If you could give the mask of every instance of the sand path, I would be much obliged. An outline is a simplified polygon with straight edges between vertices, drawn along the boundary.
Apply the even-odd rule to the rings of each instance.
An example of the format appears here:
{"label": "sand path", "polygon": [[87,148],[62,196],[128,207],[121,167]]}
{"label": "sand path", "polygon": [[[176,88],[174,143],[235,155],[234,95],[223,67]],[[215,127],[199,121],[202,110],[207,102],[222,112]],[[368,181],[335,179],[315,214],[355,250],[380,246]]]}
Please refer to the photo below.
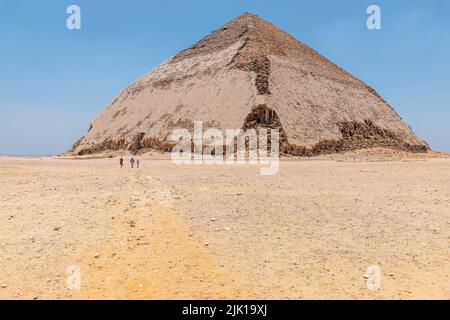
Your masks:
{"label": "sand path", "polygon": [[[101,162],[86,167],[81,163],[74,163],[73,170],[68,172],[66,165],[52,160],[42,163],[31,159],[31,162],[21,161],[14,165],[1,165],[2,188],[1,217],[2,221],[1,252],[4,267],[1,271],[0,280],[6,286],[0,292],[2,298],[27,298],[151,299],[186,298],[192,299],[221,298],[239,298],[242,292],[232,284],[236,280],[208,253],[207,244],[200,242],[182,219],[170,205],[174,195],[171,187],[154,179],[144,171],[103,168]],[[81,272],[81,290],[67,290],[68,266],[77,266]]]}

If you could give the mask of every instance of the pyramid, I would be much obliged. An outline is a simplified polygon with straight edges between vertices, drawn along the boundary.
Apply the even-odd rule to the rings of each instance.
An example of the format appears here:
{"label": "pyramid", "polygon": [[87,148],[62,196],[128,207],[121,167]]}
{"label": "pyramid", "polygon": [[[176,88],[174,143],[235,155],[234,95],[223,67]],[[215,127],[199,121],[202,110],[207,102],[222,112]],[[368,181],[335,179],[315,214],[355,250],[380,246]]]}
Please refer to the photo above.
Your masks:
{"label": "pyramid", "polygon": [[170,136],[174,129],[185,128],[192,132],[194,121],[203,121],[203,129],[212,128],[225,129],[276,128],[281,131],[281,144],[280,149],[283,153],[302,156],[374,147],[383,147],[415,152],[428,152],[429,146],[415,135],[411,129],[382,97],[373,89],[279,28],[253,14],[245,13],[216,30],[191,47],[180,52],[127,87],[95,118],[85,136],[75,143],[71,152],[78,155],[92,154],[109,150],[127,150],[134,152],[151,149],[169,151],[173,147]]}

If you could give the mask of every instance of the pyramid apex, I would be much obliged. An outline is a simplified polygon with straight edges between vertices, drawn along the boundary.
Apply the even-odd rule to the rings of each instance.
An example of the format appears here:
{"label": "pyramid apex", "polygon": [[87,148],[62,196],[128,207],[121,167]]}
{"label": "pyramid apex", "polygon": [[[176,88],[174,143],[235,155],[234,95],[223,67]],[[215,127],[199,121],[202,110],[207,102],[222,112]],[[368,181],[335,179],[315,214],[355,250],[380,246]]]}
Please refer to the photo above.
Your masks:
{"label": "pyramid apex", "polygon": [[226,25],[239,24],[248,24],[256,21],[269,23],[263,19],[259,16],[255,14],[247,12],[245,12],[228,22]]}
{"label": "pyramid apex", "polygon": [[236,18],[240,18],[249,17],[254,18],[258,18],[262,19],[256,14],[254,14],[249,12],[245,12],[243,13]]}

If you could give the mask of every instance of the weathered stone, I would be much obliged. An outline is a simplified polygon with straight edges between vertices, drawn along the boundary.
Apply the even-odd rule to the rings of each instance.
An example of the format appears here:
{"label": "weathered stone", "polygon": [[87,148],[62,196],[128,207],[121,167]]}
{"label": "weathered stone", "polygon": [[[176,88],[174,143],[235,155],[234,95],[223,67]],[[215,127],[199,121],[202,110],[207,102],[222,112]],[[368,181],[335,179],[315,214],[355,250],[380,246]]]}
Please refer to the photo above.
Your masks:
{"label": "weathered stone", "polygon": [[203,129],[216,128],[224,132],[228,129],[280,129],[280,151],[285,154],[304,156],[345,151],[363,148],[380,147],[392,148],[412,152],[428,152],[429,146],[414,134],[411,129],[385,100],[372,88],[334,64],[323,56],[270,23],[252,14],[243,14],[210,34],[191,47],[182,51],[123,90],[102,112],[93,122],[85,136],[73,145],[72,153],[81,155],[120,150],[137,153],[152,149],[169,152],[175,144],[169,139],[174,129],[187,129],[192,133],[194,121],[203,121]]}

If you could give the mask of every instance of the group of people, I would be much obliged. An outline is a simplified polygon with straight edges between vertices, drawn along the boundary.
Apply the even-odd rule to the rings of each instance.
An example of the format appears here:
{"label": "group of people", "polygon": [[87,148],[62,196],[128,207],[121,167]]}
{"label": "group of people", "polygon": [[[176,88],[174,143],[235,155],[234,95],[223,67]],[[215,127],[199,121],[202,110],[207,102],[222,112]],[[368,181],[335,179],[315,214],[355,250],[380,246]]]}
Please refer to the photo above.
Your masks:
{"label": "group of people", "polygon": [[[134,167],[136,163],[136,167],[139,168],[140,166],[140,160],[138,159],[135,160],[133,157],[131,157],[130,162],[131,168],[135,168]],[[121,157],[119,161],[120,163],[120,167],[123,168],[124,163],[124,159]]]}

